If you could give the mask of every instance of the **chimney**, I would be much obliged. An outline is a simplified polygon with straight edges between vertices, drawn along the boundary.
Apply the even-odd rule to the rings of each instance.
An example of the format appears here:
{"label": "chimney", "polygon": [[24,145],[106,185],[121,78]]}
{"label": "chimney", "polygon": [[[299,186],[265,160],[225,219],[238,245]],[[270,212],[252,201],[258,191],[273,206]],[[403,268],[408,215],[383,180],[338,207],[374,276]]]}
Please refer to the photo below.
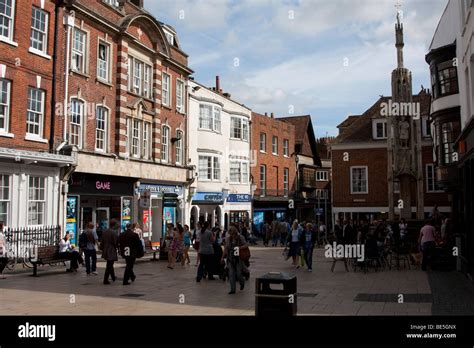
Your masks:
{"label": "chimney", "polygon": [[220,87],[220,77],[218,76],[216,76],[216,92],[219,93],[221,92]]}
{"label": "chimney", "polygon": [[268,113],[266,111],[265,113],[265,117],[268,117]]}
{"label": "chimney", "polygon": [[274,113],[272,111],[271,116],[271,118],[274,118]]}

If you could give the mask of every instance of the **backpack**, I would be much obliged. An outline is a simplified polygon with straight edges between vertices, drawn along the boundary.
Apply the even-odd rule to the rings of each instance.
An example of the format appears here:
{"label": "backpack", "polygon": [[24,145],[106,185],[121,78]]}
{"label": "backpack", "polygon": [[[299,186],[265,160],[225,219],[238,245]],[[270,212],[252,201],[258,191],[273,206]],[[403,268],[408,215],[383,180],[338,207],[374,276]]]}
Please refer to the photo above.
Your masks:
{"label": "backpack", "polygon": [[85,231],[81,233],[79,237],[79,248],[81,249],[85,249],[87,246],[88,241],[87,234]]}

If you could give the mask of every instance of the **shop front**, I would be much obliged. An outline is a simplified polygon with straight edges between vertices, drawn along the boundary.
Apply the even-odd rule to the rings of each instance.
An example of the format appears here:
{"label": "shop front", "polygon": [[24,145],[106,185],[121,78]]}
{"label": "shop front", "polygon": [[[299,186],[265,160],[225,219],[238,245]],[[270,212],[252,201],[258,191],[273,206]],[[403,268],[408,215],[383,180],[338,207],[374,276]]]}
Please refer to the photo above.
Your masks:
{"label": "shop front", "polygon": [[92,222],[96,228],[99,239],[105,229],[109,228],[110,220],[114,219],[121,225],[121,231],[123,231],[126,225],[133,222],[133,211],[134,189],[137,179],[133,178],[109,176],[81,173],[73,173],[69,182],[69,189],[67,202],[66,223],[66,230],[74,233],[76,243],[78,234],[85,229],[88,223]]}
{"label": "shop front", "polygon": [[201,222],[208,221],[212,227],[218,226],[220,227],[224,227],[223,204],[224,206],[224,194],[221,192],[196,192],[193,196],[191,204],[190,219],[190,228],[194,230],[196,222]]}
{"label": "shop front", "polygon": [[227,229],[229,224],[239,224],[241,223],[245,225],[250,223],[250,216],[252,207],[251,203],[252,199],[250,194],[229,194],[227,197],[225,207],[224,206],[225,214],[225,219],[224,228]]}

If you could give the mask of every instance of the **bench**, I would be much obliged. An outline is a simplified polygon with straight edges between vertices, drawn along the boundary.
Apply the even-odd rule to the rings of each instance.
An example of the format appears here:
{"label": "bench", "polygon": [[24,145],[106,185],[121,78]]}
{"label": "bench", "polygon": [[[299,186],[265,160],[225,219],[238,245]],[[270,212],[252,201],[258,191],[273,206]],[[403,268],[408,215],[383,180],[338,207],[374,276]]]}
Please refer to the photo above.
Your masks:
{"label": "bench", "polygon": [[152,247],[152,242],[149,240],[145,240],[145,255],[149,254],[153,254],[153,258],[152,261],[158,261],[158,259],[156,257],[156,253],[159,252],[159,248],[156,248]]}
{"label": "bench", "polygon": [[51,265],[59,263],[64,263],[70,259],[66,258],[59,257],[59,246],[45,246],[43,247],[38,247],[37,250],[35,259],[30,259],[30,261],[33,265],[33,276],[36,277],[37,275],[37,265]]}

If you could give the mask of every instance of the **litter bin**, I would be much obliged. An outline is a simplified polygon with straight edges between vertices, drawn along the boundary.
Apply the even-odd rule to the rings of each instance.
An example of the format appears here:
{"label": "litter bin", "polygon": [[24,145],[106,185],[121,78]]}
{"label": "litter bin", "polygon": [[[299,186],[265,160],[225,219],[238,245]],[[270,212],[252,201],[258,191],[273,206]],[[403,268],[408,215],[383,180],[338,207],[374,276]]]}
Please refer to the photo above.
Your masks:
{"label": "litter bin", "polygon": [[297,312],[297,300],[296,296],[297,286],[297,280],[296,276],[278,272],[270,272],[260,277],[256,278],[255,305],[255,315],[262,317],[284,317],[295,316]]}

